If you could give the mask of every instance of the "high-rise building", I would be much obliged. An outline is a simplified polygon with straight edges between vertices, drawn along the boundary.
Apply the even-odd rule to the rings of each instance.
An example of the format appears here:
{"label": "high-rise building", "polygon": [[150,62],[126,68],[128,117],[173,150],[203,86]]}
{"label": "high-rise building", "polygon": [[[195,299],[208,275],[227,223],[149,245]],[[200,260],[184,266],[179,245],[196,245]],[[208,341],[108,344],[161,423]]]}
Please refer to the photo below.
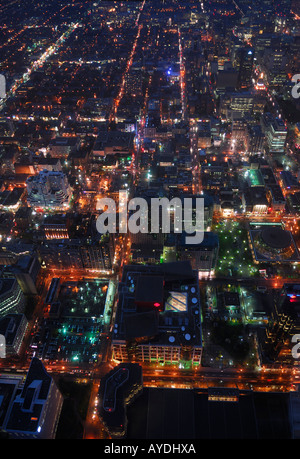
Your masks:
{"label": "high-rise building", "polygon": [[261,126],[257,125],[253,126],[248,126],[245,140],[247,152],[251,154],[263,153],[264,144],[264,140],[265,138],[261,128]]}
{"label": "high-rise building", "polygon": [[279,119],[280,118],[275,118],[269,125],[266,132],[266,136],[267,146],[270,153],[284,153],[287,135],[287,128],[283,120]]}
{"label": "high-rise building", "polygon": [[[269,321],[269,324],[266,331],[266,350],[267,356],[273,360],[277,360],[279,357],[282,350],[284,352],[285,344],[288,340],[290,346],[292,335],[299,334],[300,326],[298,312],[300,301],[300,288],[299,284],[288,283],[283,285],[282,289],[278,294],[275,304],[274,311]],[[292,361],[291,352],[287,353],[283,352],[282,358]],[[297,365],[297,360],[293,362]]]}
{"label": "high-rise building", "polygon": [[59,419],[63,403],[63,397],[52,377],[46,371],[42,363],[39,359],[34,357],[31,362],[24,385],[20,393],[16,397],[9,408],[7,419],[4,429],[12,438],[27,439],[33,438],[40,439],[54,439],[56,434]]}
{"label": "high-rise building", "polygon": [[267,53],[264,59],[264,67],[266,70],[266,74],[269,86],[274,87],[279,87],[286,83],[287,77],[287,70],[287,66],[289,62],[287,50],[279,44],[277,46],[275,45],[272,47],[269,53]]}
{"label": "high-rise building", "polygon": [[10,265],[1,267],[1,276],[4,278],[16,278],[21,289],[24,294],[30,294],[37,295],[37,281],[41,266],[36,255],[24,254],[19,256],[15,263],[11,263]]}
{"label": "high-rise building", "polygon": [[252,84],[252,76],[254,60],[254,52],[253,48],[249,47],[244,47],[238,49],[236,53],[235,60],[236,67],[238,70],[238,80],[237,85],[240,90],[247,90],[251,88]]}
{"label": "high-rise building", "polygon": [[238,72],[234,69],[230,69],[228,70],[220,70],[217,75],[216,82],[216,88],[217,94],[221,94],[226,92],[226,90],[232,91],[236,89],[237,87],[238,76]]}
{"label": "high-rise building", "polygon": [[0,319],[0,334],[5,337],[5,357],[14,356],[19,354],[23,340],[28,324],[25,314],[9,314]]}
{"label": "high-rise building", "polygon": [[128,95],[135,96],[141,96],[142,94],[142,81],[143,77],[142,72],[140,69],[132,69],[131,71],[126,73],[125,78],[125,88]]}
{"label": "high-rise building", "polygon": [[26,182],[28,195],[27,199],[28,203],[31,207],[35,207],[48,208],[53,210],[57,209],[61,210],[69,207],[72,196],[72,190],[64,173],[45,170],[36,175],[29,177]]}
{"label": "high-rise building", "polygon": [[10,313],[20,313],[24,312],[25,302],[25,298],[23,293],[16,279],[17,278],[0,278],[0,318]]}

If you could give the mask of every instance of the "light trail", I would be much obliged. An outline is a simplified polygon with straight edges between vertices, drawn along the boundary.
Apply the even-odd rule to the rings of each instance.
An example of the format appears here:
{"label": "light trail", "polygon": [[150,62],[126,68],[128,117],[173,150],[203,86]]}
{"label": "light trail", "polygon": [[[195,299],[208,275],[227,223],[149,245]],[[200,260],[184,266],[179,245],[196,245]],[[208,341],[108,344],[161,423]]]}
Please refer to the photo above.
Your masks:
{"label": "light trail", "polygon": [[1,45],[0,44],[0,49],[4,48],[6,46],[13,41],[26,30],[32,28],[40,28],[46,26],[47,23],[54,18],[57,14],[61,14],[63,11],[67,6],[68,5],[65,5],[58,11],[53,15],[51,16],[40,25],[39,26],[36,22],[34,25],[26,26],[25,26],[18,32],[13,36],[10,37],[6,42]]}
{"label": "light trail", "polygon": [[138,28],[137,34],[133,44],[133,46],[127,63],[125,71],[122,77],[120,88],[118,95],[114,100],[113,103],[111,112],[109,118],[109,122],[112,122],[116,118],[118,107],[120,103],[124,93],[125,85],[125,79],[126,75],[130,70],[133,60],[133,58],[135,54],[137,43],[140,36],[140,33],[142,28],[142,24],[139,24],[140,17],[142,13],[145,3],[146,0],[144,0],[139,11],[135,24]]}
{"label": "light trail", "polygon": [[67,31],[62,34],[56,42],[56,43],[52,45],[35,61],[33,63],[27,70],[20,79],[16,80],[4,99],[1,100],[0,105],[0,111],[3,109],[7,101],[10,97],[14,96],[19,87],[30,79],[31,74],[38,68],[42,66],[60,47],[79,25],[79,23],[71,25]]}
{"label": "light trail", "polygon": [[186,105],[185,84],[185,69],[183,59],[183,54],[182,41],[180,28],[178,28],[178,41],[179,49],[180,69],[180,83],[181,93],[182,113],[182,119],[185,120],[186,118]]}
{"label": "light trail", "polygon": [[10,43],[12,42],[28,28],[33,26],[24,26],[21,30],[14,35],[9,38],[6,42],[1,45],[0,44],[0,49],[4,48],[6,46]]}
{"label": "light trail", "polygon": [[5,3],[7,4],[1,6],[0,9],[0,13],[2,13],[6,11],[4,10],[12,6],[13,4],[18,3],[19,3],[19,0],[14,0],[9,3]]}

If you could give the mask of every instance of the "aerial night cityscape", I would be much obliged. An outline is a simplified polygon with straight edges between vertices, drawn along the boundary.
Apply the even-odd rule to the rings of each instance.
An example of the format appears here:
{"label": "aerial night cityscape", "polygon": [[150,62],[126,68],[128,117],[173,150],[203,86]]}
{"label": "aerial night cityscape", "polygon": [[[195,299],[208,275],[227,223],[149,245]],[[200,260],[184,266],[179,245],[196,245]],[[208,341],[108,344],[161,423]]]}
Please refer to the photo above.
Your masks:
{"label": "aerial night cityscape", "polygon": [[0,439],[98,439],[105,454],[199,454],[199,440],[300,439],[300,0],[0,0],[0,435]]}

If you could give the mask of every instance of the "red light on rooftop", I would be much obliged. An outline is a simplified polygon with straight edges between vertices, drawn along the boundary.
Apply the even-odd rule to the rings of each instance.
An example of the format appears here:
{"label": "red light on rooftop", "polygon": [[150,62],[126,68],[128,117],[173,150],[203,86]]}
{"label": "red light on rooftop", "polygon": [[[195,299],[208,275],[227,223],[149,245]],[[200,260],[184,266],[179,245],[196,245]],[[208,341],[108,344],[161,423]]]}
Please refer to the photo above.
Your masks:
{"label": "red light on rooftop", "polygon": [[157,303],[154,303],[155,308],[156,307],[160,307],[161,306],[160,303],[156,302]]}

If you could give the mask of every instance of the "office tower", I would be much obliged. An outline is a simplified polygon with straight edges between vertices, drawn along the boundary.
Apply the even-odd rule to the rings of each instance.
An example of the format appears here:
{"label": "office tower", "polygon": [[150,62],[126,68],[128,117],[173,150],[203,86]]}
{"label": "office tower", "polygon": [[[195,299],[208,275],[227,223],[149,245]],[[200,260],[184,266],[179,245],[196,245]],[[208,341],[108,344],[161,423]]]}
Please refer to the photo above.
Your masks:
{"label": "office tower", "polygon": [[299,328],[300,326],[298,312],[300,297],[300,288],[299,284],[289,283],[283,284],[283,286],[276,299],[273,313],[266,331],[266,348],[268,357],[276,361],[279,357],[281,352],[283,351],[282,359],[291,359],[291,352],[284,353],[285,344],[288,343],[289,348],[290,346],[292,336],[299,333]]}
{"label": "office tower", "polygon": [[49,208],[51,210],[59,209],[60,210],[68,208],[72,197],[72,190],[65,175],[61,172],[57,172],[45,170],[36,175],[29,177],[26,182],[28,195],[27,201],[30,206],[33,207]]}
{"label": "office tower", "polygon": [[240,90],[248,90],[252,85],[252,75],[254,59],[254,50],[250,47],[245,47],[243,48],[239,48],[236,53],[236,58],[235,62],[238,73],[238,80],[237,85]]}
{"label": "office tower", "polygon": [[63,397],[52,377],[46,371],[44,366],[40,360],[34,357],[31,362],[22,391],[15,398],[10,407],[6,423],[4,429],[12,438],[27,439],[54,439],[63,403]]}
{"label": "office tower", "polygon": [[264,61],[263,65],[266,70],[267,79],[270,87],[280,87],[286,83],[287,78],[287,74],[290,70],[288,67],[289,61],[288,52],[286,48],[280,43],[274,43],[268,53],[264,54]]}
{"label": "office tower", "polygon": [[261,126],[257,125],[253,126],[248,126],[246,136],[245,142],[248,153],[253,154],[261,153],[263,152],[264,142],[265,137],[262,131]]}
{"label": "office tower", "polygon": [[284,153],[287,135],[287,128],[284,122],[280,118],[275,118],[269,125],[266,132],[266,136],[267,146],[270,153]]}
{"label": "office tower", "polygon": [[25,314],[8,314],[0,319],[0,335],[5,337],[5,357],[15,356],[19,354],[21,347],[26,331],[28,324]]}
{"label": "office tower", "polygon": [[16,279],[17,278],[0,278],[0,318],[10,313],[20,313],[24,312],[25,302],[25,298],[21,289]]}

